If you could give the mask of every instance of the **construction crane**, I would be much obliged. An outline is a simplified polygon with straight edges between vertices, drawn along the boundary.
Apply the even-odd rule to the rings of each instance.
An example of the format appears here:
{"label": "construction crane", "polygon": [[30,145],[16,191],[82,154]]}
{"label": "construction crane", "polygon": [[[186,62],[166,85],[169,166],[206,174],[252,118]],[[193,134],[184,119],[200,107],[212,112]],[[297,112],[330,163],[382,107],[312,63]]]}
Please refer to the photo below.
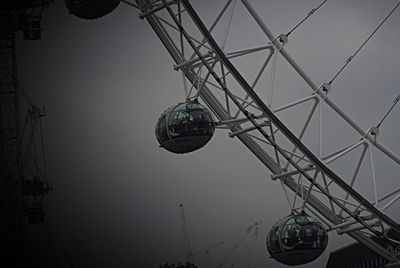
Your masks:
{"label": "construction crane", "polygon": [[[245,229],[233,234],[226,238],[215,243],[207,248],[205,252],[208,256],[210,260],[210,267],[219,267],[217,268],[227,267],[228,262],[232,260],[231,267],[235,266],[234,265],[235,253],[237,258],[241,253],[247,253],[243,260],[247,260],[247,267],[251,267],[252,262],[256,243],[258,239],[259,231],[261,225],[261,221],[254,223],[247,227]],[[227,245],[230,240],[231,244],[230,248],[223,254],[223,258],[213,265],[212,256],[212,252],[218,248],[221,248],[224,244]],[[244,265],[244,262],[239,265]]]}
{"label": "construction crane", "polygon": [[181,203],[179,206],[180,210],[181,222],[182,226],[182,230],[184,241],[185,257],[187,262],[189,263],[193,263],[194,261],[194,255],[192,250],[191,247],[188,231],[185,216],[184,209],[184,205]]}
{"label": "construction crane", "polygon": [[[27,252],[26,243],[26,234],[25,221],[27,215],[30,223],[38,223],[43,222],[44,213],[43,204],[43,197],[50,189],[46,182],[44,173],[39,175],[38,171],[40,166],[37,161],[34,169],[30,170],[26,167],[37,159],[38,149],[44,147],[36,145],[35,126],[40,126],[40,118],[44,115],[43,110],[38,109],[32,102],[29,106],[25,128],[25,134],[30,133],[28,141],[25,138],[21,118],[22,95],[18,81],[17,70],[16,34],[22,32],[25,40],[41,40],[41,20],[43,10],[52,0],[13,0],[11,1],[1,1],[0,6],[0,187],[1,194],[0,201],[0,231],[3,248],[0,254],[2,266],[12,263],[16,266],[25,264],[29,261],[24,258]],[[39,145],[44,142],[41,137]]]}

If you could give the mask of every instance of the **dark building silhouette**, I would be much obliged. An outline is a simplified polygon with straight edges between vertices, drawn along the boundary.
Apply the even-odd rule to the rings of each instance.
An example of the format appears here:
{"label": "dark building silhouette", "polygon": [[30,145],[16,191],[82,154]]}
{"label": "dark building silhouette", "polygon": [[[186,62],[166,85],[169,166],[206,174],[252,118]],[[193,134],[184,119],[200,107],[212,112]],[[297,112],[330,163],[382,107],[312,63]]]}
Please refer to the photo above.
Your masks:
{"label": "dark building silhouette", "polygon": [[179,262],[175,264],[176,263],[168,263],[168,262],[164,264],[159,266],[161,268],[197,268],[199,267],[195,265],[195,264],[187,262],[185,263]]}

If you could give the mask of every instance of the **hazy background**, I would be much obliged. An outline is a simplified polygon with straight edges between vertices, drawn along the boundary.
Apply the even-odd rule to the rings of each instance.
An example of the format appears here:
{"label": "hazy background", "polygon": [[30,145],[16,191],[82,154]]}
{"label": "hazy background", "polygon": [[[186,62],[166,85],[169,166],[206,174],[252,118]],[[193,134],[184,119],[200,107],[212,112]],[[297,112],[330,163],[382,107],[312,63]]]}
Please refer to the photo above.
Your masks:
{"label": "hazy background", "polygon": [[[58,0],[44,12],[42,40],[37,42],[19,40],[18,47],[19,78],[21,84],[38,105],[46,105],[48,115],[44,121],[49,173],[54,190],[48,200],[47,227],[59,262],[77,267],[157,267],[161,263],[185,259],[178,204],[184,203],[190,239],[197,263],[204,268],[208,260],[203,252],[207,247],[245,228],[256,221],[262,220],[262,228],[255,250],[253,267],[284,267],[268,257],[265,247],[265,237],[273,223],[290,212],[279,184],[270,180],[270,172],[237,140],[229,138],[226,131],[217,130],[209,144],[199,151],[186,155],[174,155],[158,147],[154,132],[155,123],[164,109],[184,99],[181,75],[173,70],[173,61],[145,20],[139,20],[137,10],[122,4],[112,13],[98,20],[84,21],[68,14],[63,2]],[[329,79],[375,28],[396,2],[392,0],[331,0],[291,36],[287,50],[314,80],[321,84]],[[400,37],[400,15],[398,10],[373,38],[335,83],[331,97],[365,128],[377,123],[399,92],[398,45]],[[321,1],[301,0],[251,1],[274,34],[285,33]],[[381,128],[381,140],[395,152],[400,153],[398,109],[395,110]],[[208,25],[226,1],[197,0],[192,3]],[[377,171],[383,173],[379,190],[392,189],[398,179],[398,168],[392,164],[382,165],[378,163]],[[331,233],[327,251],[318,260],[303,267],[324,267],[330,252],[352,240]],[[32,227],[32,251],[38,247],[37,260],[51,254],[46,245],[45,232],[39,227]],[[277,85],[293,91],[292,81],[277,72]],[[341,125],[326,134],[340,140],[352,139],[339,134]],[[398,221],[397,206],[388,211]],[[214,260],[222,260],[223,254],[215,251]],[[231,248],[235,243],[228,242],[220,247]],[[243,29],[243,35],[251,35]]]}

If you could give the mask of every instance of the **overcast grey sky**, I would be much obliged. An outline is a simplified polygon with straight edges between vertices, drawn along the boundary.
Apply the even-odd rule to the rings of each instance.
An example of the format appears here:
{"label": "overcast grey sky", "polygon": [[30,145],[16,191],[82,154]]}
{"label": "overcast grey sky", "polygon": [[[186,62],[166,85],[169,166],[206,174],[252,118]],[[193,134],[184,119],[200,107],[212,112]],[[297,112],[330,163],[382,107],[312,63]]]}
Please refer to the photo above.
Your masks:
{"label": "overcast grey sky", "polygon": [[[174,155],[160,148],[154,135],[154,125],[164,109],[185,99],[180,73],[173,70],[173,61],[145,20],[139,20],[137,10],[122,4],[112,13],[98,20],[84,21],[68,14],[62,1],[57,1],[45,11],[43,22],[43,39],[37,42],[19,41],[18,50],[20,83],[38,104],[46,105],[48,114],[45,120],[47,153],[50,178],[55,188],[49,199],[47,222],[58,255],[62,262],[72,263],[78,267],[154,267],[163,262],[184,259],[184,254],[178,205],[184,202],[190,238],[197,262],[203,267],[208,263],[203,251],[209,246],[257,221],[262,220],[262,229],[255,251],[255,267],[284,267],[268,257],[265,247],[265,236],[274,222],[290,213],[279,183],[271,181],[269,172],[238,140],[229,138],[226,131],[217,130],[209,144],[199,151],[185,155]],[[320,84],[327,81],[375,28],[396,2],[392,0],[331,0],[291,36],[287,50],[312,78]],[[400,11],[397,11],[370,41],[348,68],[335,82],[331,97],[365,129],[379,121],[399,92],[398,45],[400,38]],[[285,33],[321,1],[311,0],[251,0],[253,4],[274,34]],[[400,154],[398,109],[396,108],[381,128],[381,139],[391,150]],[[287,66],[279,60],[276,87],[282,88],[285,101],[293,100],[298,88],[307,88],[286,72]],[[377,154],[377,173],[381,174],[379,189],[381,193],[398,186],[398,168],[395,164],[379,161],[382,157]],[[224,1],[191,1],[207,25],[223,5]],[[327,126],[328,147],[353,140],[354,135],[342,129],[342,124]],[[331,233],[328,249],[318,260],[303,267],[324,267],[330,251],[352,240]],[[246,14],[238,10],[234,30],[250,43],[262,40],[257,32],[247,31],[245,25]],[[396,221],[400,219],[397,207],[388,212]],[[215,252],[214,259],[222,259],[222,253]],[[232,47],[243,45],[232,40]],[[232,243],[223,246],[229,249]]]}

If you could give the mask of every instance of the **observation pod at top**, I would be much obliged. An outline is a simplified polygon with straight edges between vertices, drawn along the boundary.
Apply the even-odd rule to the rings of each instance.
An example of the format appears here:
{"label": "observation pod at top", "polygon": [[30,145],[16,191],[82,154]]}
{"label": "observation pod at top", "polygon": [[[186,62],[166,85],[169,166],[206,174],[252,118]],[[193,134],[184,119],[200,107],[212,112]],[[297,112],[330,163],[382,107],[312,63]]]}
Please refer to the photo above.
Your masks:
{"label": "observation pod at top", "polygon": [[285,218],[276,223],[272,228],[267,237],[266,242],[267,249],[271,257],[281,263],[292,266],[304,264],[312,261],[319,257],[322,254],[326,247],[328,242],[328,236],[326,231],[322,224],[304,213],[297,215],[292,215]]}
{"label": "observation pod at top", "polygon": [[112,12],[119,4],[121,0],[65,0],[65,4],[67,7],[70,13],[80,18],[85,19],[96,19],[104,16]]}
{"label": "observation pod at top", "polygon": [[211,114],[208,109],[203,106],[196,100],[178,104],[166,110],[160,117],[157,123],[155,131],[156,137],[161,147],[171,152],[179,154],[188,153],[201,148],[210,140],[215,130],[215,124]]}

